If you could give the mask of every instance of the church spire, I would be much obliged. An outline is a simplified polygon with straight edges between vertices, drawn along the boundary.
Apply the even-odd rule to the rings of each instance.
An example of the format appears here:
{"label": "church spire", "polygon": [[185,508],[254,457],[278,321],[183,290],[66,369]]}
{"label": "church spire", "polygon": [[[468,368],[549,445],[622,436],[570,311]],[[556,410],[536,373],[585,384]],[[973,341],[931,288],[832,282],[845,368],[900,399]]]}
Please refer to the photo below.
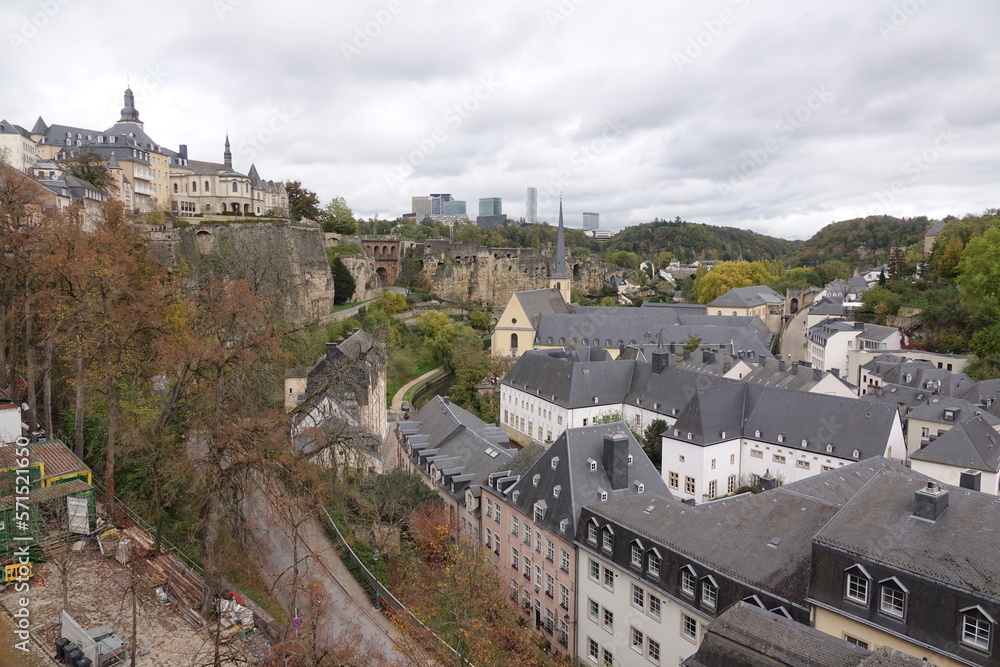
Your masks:
{"label": "church spire", "polygon": [[560,195],[559,212],[559,219],[557,237],[557,243],[555,263],[555,269],[553,277],[558,278],[567,278],[566,258],[565,247],[563,212],[562,201]]}
{"label": "church spire", "polygon": [[227,168],[231,169],[233,168],[232,159],[232,154],[230,148],[230,142],[227,131],[225,143],[224,159],[224,163]]}
{"label": "church spire", "polygon": [[133,123],[142,125],[140,120],[138,111],[135,107],[135,102],[134,95],[130,88],[126,88],[124,95],[124,105],[121,111],[121,117],[118,123]]}

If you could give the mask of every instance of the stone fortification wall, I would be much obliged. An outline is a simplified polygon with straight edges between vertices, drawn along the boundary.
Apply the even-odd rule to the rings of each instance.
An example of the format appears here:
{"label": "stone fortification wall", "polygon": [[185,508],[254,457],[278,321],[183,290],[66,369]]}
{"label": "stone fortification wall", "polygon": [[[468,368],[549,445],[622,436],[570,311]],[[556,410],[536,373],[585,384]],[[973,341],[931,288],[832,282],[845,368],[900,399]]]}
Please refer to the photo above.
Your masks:
{"label": "stone fortification wall", "polygon": [[[480,246],[477,242],[461,242],[451,243],[445,239],[432,239],[416,245],[404,257],[399,284],[426,285],[440,298],[452,301],[480,303],[500,307],[508,302],[513,292],[545,288],[549,287],[549,277],[554,269],[554,249],[508,248],[492,248]],[[573,287],[586,292],[596,291],[620,270],[595,258],[575,259],[571,257],[567,259],[567,268],[573,277]]]}

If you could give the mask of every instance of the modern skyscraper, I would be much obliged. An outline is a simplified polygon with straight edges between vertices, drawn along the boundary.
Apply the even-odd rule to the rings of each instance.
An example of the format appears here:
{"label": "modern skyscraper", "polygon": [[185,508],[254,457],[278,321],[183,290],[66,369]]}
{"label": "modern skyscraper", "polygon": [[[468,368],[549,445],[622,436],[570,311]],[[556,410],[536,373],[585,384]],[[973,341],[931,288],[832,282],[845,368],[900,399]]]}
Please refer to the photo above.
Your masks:
{"label": "modern skyscraper", "polygon": [[443,208],[442,213],[449,215],[464,215],[467,213],[466,206],[466,201],[458,200],[443,201]]}
{"label": "modern skyscraper", "polygon": [[496,197],[489,198],[481,198],[479,201],[479,215],[483,216],[502,215],[502,198]]}
{"label": "modern skyscraper", "polygon": [[412,213],[416,214],[418,218],[422,218],[425,215],[430,215],[432,212],[432,203],[430,197],[426,196],[415,196],[411,198]]}
{"label": "modern skyscraper", "polygon": [[533,224],[537,222],[537,188],[532,186],[528,186],[526,194],[526,222]]}
{"label": "modern skyscraper", "polygon": [[595,212],[583,212],[583,230],[587,231],[600,229],[599,217],[599,213]]}
{"label": "modern skyscraper", "polygon": [[431,210],[431,214],[441,214],[445,213],[444,209],[444,205],[448,202],[452,201],[452,194],[430,194]]}

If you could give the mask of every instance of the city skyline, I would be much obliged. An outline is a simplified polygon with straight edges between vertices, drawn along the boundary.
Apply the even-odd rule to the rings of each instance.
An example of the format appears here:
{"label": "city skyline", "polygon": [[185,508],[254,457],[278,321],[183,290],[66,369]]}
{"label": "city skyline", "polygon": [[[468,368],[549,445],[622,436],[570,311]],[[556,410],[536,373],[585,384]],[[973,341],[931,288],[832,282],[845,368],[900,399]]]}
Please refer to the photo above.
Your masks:
{"label": "city skyline", "polygon": [[[524,196],[526,182],[538,188],[538,219],[555,220],[560,190],[582,211],[600,210],[611,230],[660,218],[742,227],[787,238],[805,238],[832,221],[868,215],[961,215],[995,207],[993,180],[1000,170],[997,77],[1000,50],[989,30],[1000,18],[1000,5],[980,0],[939,3],[873,3],[857,0],[826,6],[732,0],[717,7],[642,2],[623,13],[620,8],[569,0],[549,5],[517,1],[498,8],[461,3],[449,14],[461,26],[488,22],[493,39],[449,27],[430,3],[380,3],[321,9],[293,2],[264,21],[255,0],[224,0],[190,5],[187,11],[106,0],[95,5],[11,3],[0,9],[0,20],[8,26],[6,83],[0,117],[29,129],[36,120],[102,130],[117,120],[122,90],[129,84],[150,134],[171,150],[188,143],[193,160],[215,160],[227,131],[232,141],[234,167],[245,172],[251,163],[275,178],[300,181],[326,202],[340,194],[360,217],[395,217],[407,211],[414,192],[487,192],[514,202]],[[139,49],[99,38],[119,11],[138,26],[158,26],[144,32]],[[87,36],[88,77],[59,80],[37,75],[65,67],[65,49],[81,45]],[[421,35],[422,49],[412,50],[412,36]]]}

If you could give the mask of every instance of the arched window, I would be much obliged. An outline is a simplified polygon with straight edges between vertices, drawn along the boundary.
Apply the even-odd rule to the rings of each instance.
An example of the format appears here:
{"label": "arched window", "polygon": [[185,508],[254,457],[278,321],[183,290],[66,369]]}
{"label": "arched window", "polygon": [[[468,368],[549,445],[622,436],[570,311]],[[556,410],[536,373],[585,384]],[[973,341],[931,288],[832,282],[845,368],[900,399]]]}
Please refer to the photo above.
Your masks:
{"label": "arched window", "polygon": [[518,336],[516,333],[512,333],[510,339],[510,349],[514,350],[518,349]]}
{"label": "arched window", "polygon": [[197,192],[197,182],[195,181],[191,183],[192,191],[193,192]]}
{"label": "arched window", "polygon": [[234,181],[232,184],[232,192],[237,193],[238,193],[238,183]]}
{"label": "arched window", "polygon": [[174,193],[178,193],[179,191],[179,187],[177,183],[174,183],[173,185],[173,189]]}
{"label": "arched window", "polygon": [[204,183],[204,191],[207,192],[209,191],[209,181],[206,180]]}

